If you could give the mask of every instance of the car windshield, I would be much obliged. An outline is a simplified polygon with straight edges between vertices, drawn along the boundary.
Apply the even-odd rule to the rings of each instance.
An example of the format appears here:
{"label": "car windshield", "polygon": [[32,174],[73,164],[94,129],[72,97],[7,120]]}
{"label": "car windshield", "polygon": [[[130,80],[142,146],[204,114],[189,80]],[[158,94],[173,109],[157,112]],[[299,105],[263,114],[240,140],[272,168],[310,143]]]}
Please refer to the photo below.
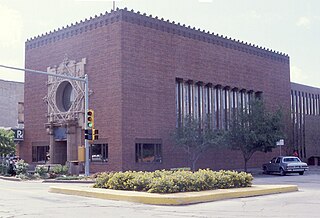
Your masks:
{"label": "car windshield", "polygon": [[293,157],[289,157],[291,158],[285,158],[284,157],[283,162],[301,162],[299,158]]}

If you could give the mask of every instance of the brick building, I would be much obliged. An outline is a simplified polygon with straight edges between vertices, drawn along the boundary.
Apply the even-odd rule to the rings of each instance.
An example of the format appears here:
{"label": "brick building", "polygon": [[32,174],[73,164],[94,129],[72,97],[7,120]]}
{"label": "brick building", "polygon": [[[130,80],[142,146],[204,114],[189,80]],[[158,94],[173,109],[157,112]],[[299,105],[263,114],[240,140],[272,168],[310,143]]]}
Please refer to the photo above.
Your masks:
{"label": "brick building", "polygon": [[293,129],[292,134],[293,144],[294,148],[298,151],[300,157],[306,160],[310,164],[320,165],[320,89],[299,84],[291,83],[291,113],[292,127]]}
{"label": "brick building", "polygon": [[[289,57],[281,53],[200,30],[131,11],[123,9],[109,13],[103,14],[31,39],[26,42],[26,68],[77,76],[88,74],[90,94],[89,105],[95,112],[95,126],[99,131],[99,139],[90,146],[91,171],[120,170],[150,170],[177,167],[182,167],[188,165],[185,155],[181,150],[174,148],[170,135],[175,128],[177,120],[187,114],[192,114],[197,117],[212,115],[217,128],[225,128],[228,124],[231,108],[245,107],[249,99],[262,94],[268,108],[272,110],[281,106],[288,115],[287,119],[289,124],[291,83],[290,78]],[[46,152],[50,152],[51,162],[60,163],[77,159],[77,146],[83,144],[84,135],[83,130],[83,87],[81,83],[26,73],[25,80],[25,141],[21,147],[23,158],[30,162],[40,162],[44,160]],[[240,168],[244,165],[240,152],[221,149],[207,151],[197,163],[197,167],[218,169],[223,168]],[[256,153],[249,163],[249,167],[258,167],[280,151],[276,150],[272,153]]]}

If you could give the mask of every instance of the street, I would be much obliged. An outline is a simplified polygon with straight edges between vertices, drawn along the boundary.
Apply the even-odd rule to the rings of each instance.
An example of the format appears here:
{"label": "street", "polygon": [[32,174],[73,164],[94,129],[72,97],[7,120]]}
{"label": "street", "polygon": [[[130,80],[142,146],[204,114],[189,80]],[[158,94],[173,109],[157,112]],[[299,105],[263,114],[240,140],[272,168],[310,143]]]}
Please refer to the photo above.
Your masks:
{"label": "street", "polygon": [[[0,217],[6,218],[11,217],[113,217],[198,217],[298,217],[319,217],[320,209],[317,205],[320,205],[320,174],[311,172],[307,172],[303,177],[296,174],[282,177],[278,175],[259,175],[255,177],[254,184],[295,184],[299,186],[299,192],[253,197],[220,201],[181,206],[158,206],[116,201],[105,200],[67,195],[57,194],[48,192],[48,188],[53,184],[43,183],[35,181],[29,182],[19,182],[0,180]],[[68,184],[71,185],[85,185],[83,184]],[[54,184],[56,186],[61,184]]]}

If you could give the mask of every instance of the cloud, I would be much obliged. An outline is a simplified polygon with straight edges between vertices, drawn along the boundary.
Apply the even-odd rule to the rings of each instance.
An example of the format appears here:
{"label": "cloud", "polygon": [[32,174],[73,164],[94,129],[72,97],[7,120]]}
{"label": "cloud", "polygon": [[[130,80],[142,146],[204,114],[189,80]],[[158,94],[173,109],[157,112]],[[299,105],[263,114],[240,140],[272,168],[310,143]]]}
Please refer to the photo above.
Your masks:
{"label": "cloud", "polygon": [[0,34],[0,48],[5,48],[16,47],[21,41],[22,33],[23,21],[21,16],[19,12],[2,5],[0,5],[0,15],[1,13],[0,25],[1,29]]}
{"label": "cloud", "polygon": [[291,80],[292,82],[296,82],[301,83],[305,82],[308,78],[306,75],[307,75],[302,69],[296,66],[291,66],[290,72]]}
{"label": "cloud", "polygon": [[296,23],[297,26],[306,27],[306,28],[310,27],[311,21],[312,20],[308,17],[302,16],[301,18],[300,16]]}

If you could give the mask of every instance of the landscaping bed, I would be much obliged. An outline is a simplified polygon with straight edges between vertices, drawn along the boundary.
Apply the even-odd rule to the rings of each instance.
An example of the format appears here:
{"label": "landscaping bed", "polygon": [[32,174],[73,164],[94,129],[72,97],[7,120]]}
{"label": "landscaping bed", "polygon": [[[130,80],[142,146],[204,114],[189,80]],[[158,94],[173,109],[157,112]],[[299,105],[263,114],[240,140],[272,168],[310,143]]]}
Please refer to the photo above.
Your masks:
{"label": "landscaping bed", "polygon": [[97,176],[94,186],[96,188],[102,188],[119,190],[142,191],[152,193],[167,193],[188,192],[221,189],[251,187],[253,178],[251,174],[243,172],[229,171],[219,170],[221,171],[213,171],[208,169],[202,170],[201,169],[195,172],[176,170],[178,171],[158,170],[154,172],[137,172],[133,171],[102,173]]}

